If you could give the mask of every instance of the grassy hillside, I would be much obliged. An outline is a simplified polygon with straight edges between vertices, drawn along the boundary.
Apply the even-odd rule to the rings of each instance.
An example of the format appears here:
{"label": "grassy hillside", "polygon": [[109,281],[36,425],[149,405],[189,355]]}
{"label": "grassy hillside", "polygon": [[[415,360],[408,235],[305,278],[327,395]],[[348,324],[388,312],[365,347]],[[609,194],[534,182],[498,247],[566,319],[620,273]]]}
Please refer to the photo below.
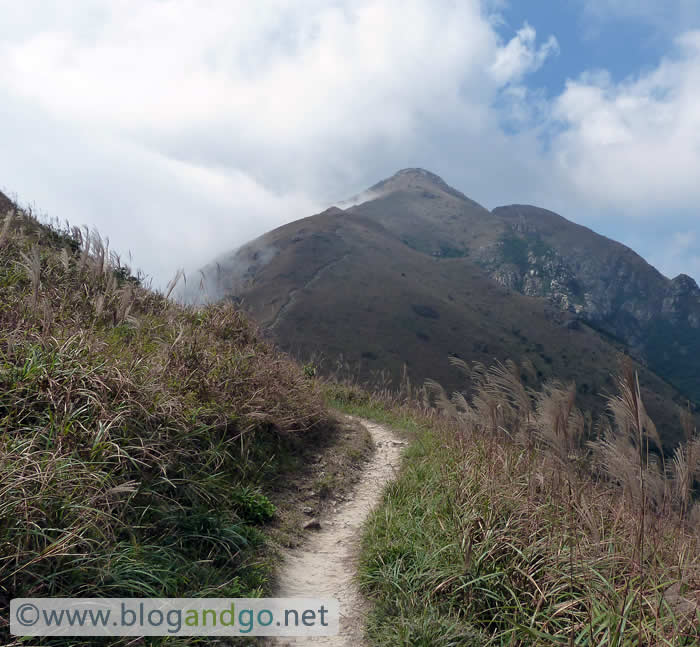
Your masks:
{"label": "grassy hillside", "polygon": [[[425,264],[425,254],[395,241],[375,222],[335,210],[273,232],[262,247],[248,246],[251,285],[262,278],[265,289],[250,293],[274,329],[286,327],[291,340],[352,341],[370,363],[395,347],[397,372],[405,349],[430,342],[430,326],[447,324],[449,343],[464,344],[486,364],[495,354],[517,352],[534,366],[468,364],[452,353],[452,365],[469,369],[467,399],[431,386],[435,412],[411,405],[392,410],[356,390],[330,384],[323,391],[313,375],[270,346],[231,301],[194,309],[180,306],[148,289],[90,232],[45,227],[25,213],[0,220],[0,609],[19,596],[249,597],[270,592],[275,542],[297,543],[301,504],[319,507],[331,491],[344,488],[370,448],[365,436],[338,425],[323,402],[400,426],[413,440],[400,473],[367,525],[360,568],[361,587],[373,603],[367,630],[375,645],[695,645],[700,618],[699,505],[700,445],[692,419],[668,407],[668,385],[632,362],[619,383],[606,379],[616,368],[614,348],[591,329],[562,326],[554,310],[503,289],[458,256]],[[598,375],[609,386],[611,422],[598,423],[577,409],[600,401],[602,394],[541,382],[553,376]],[[666,461],[652,450],[659,442],[640,397],[669,415],[672,436],[683,441]],[[442,376],[442,345],[417,355],[427,376]],[[385,328],[370,326],[357,315],[361,307],[388,317]],[[459,279],[461,292],[438,298],[443,281]],[[6,624],[0,624],[0,642],[15,646]],[[324,308],[307,310],[302,297],[315,296]],[[408,275],[421,277],[419,291],[404,286]],[[646,387],[639,390],[630,376],[637,368]],[[71,639],[37,644],[90,645]],[[494,314],[488,327],[481,317],[485,308]],[[523,327],[512,329],[515,307]],[[371,346],[378,335],[388,346]],[[331,358],[335,347],[321,346]]]}
{"label": "grassy hillside", "polygon": [[[267,526],[278,526],[290,510],[276,508],[271,498],[290,509],[300,504],[283,493],[303,468],[305,451],[317,453],[339,430],[326,411],[319,390],[296,364],[264,342],[241,312],[229,303],[193,310],[175,305],[163,295],[144,289],[94,235],[86,232],[50,229],[24,213],[7,218],[4,213],[0,223],[0,605],[0,623],[6,623],[9,599],[24,596],[248,597],[269,592],[271,568]],[[7,625],[0,624],[0,644],[11,644]],[[342,464],[337,478],[348,478],[352,465]],[[353,457],[360,460],[364,446]]]}
{"label": "grassy hillside", "polygon": [[527,205],[513,205],[496,208],[491,212],[445,184],[440,178],[420,169],[406,169],[372,188],[366,201],[349,209],[350,213],[378,222],[411,249],[442,259],[460,257],[478,265],[501,284],[526,295],[546,298],[565,310],[575,310],[595,327],[624,341],[625,346],[651,368],[692,399],[700,402],[700,380],[689,359],[696,356],[700,345],[700,292],[692,279],[682,275],[671,281],[629,248],[547,210]]}
{"label": "grassy hillside", "polygon": [[[284,346],[305,355],[320,347],[333,362],[341,354],[354,365],[362,360],[362,375],[383,369],[396,377],[404,360],[417,381],[429,376],[426,366],[436,370],[439,359],[452,352],[467,360],[485,360],[528,357],[543,376],[576,377],[582,398],[607,388],[608,372],[596,358],[588,362],[592,344],[580,337],[564,344],[556,327],[575,319],[586,322],[568,332],[588,326],[629,353],[672,387],[653,385],[648,393],[700,402],[700,380],[692,362],[700,346],[700,290],[690,277],[666,278],[631,249],[545,209],[517,204],[489,211],[424,169],[403,169],[348,203],[347,210],[334,209],[277,229],[204,269],[210,298],[233,297],[245,301],[256,319],[269,328]],[[369,336],[345,334],[345,318],[356,327],[375,328],[371,344],[362,342]],[[651,401],[661,428],[671,428],[671,418]],[[429,322],[413,315],[413,307],[442,315]],[[493,283],[507,287],[511,297],[492,299]],[[313,335],[304,333],[309,320],[314,327]],[[340,335],[329,336],[329,331],[341,329]],[[450,382],[450,376],[442,373],[440,380]],[[538,321],[546,311],[549,322]]]}
{"label": "grassy hillside", "polygon": [[[339,362],[364,380],[376,379],[382,371],[397,382],[405,364],[414,383],[433,377],[449,388],[471,388],[447,363],[447,355],[488,364],[509,358],[532,365],[534,371],[522,373],[532,386],[553,377],[566,381],[575,380],[583,407],[599,412],[604,408],[604,395],[614,389],[613,376],[622,344],[615,344],[584,323],[570,324],[570,316],[541,299],[530,298],[501,286],[466,256],[434,257],[408,246],[372,217],[331,208],[321,214],[285,225],[250,243],[229,258],[221,259],[220,270],[209,268],[211,295],[234,295],[259,323],[270,332],[282,347],[307,362],[312,358],[327,372],[333,372]],[[677,412],[672,400],[682,404],[682,396],[652,372],[639,365],[645,397],[669,448],[679,441]],[[376,208],[388,218],[392,212]]]}

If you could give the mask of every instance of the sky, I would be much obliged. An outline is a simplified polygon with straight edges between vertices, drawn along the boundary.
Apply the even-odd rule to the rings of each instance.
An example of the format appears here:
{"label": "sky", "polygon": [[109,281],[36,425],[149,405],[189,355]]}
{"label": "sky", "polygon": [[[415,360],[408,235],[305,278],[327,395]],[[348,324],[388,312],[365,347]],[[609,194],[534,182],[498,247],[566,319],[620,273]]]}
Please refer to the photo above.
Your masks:
{"label": "sky", "polygon": [[565,0],[559,2],[490,0],[227,0],[0,0],[0,189],[38,213],[97,229],[117,252],[163,287],[180,266],[191,276],[206,262],[277,226],[321,211],[406,167],[424,167],[488,208],[511,203],[538,204],[632,247],[669,278],[683,272],[700,280],[700,6],[697,0]]}

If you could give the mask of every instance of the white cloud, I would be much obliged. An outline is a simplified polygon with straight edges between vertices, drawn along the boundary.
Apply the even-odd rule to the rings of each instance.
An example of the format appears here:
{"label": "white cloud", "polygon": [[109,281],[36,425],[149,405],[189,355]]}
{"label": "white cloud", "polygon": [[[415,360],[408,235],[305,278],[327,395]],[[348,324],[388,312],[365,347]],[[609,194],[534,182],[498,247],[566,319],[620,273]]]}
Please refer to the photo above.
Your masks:
{"label": "white cloud", "polygon": [[555,103],[553,113],[562,129],[552,143],[558,166],[572,181],[580,193],[600,205],[619,209],[631,215],[651,215],[662,210],[685,209],[700,200],[700,185],[697,181],[697,170],[700,164],[700,32],[688,32],[677,40],[677,57],[664,59],[656,68],[638,77],[614,85],[603,73],[585,75],[578,80],[568,82],[565,90]]}
{"label": "white cloud", "polygon": [[538,48],[536,44],[536,31],[526,23],[509,42],[506,46],[500,49],[491,67],[492,73],[498,82],[504,85],[510,82],[519,80],[526,74],[538,70],[548,57],[559,52],[559,46],[555,36],[550,36],[546,42]]}
{"label": "white cloud", "polygon": [[308,213],[405,165],[425,165],[439,158],[434,139],[449,123],[462,144],[487,166],[496,166],[495,150],[508,146],[490,106],[503,85],[513,87],[555,50],[555,40],[537,45],[534,29],[526,25],[508,44],[501,43],[486,11],[477,0],[335,0],[267,0],[263,2],[172,0],[120,0],[115,2],[26,0],[20,4],[0,0],[0,92],[2,141],[13,144],[15,159],[0,160],[0,182],[55,215],[99,224],[118,248],[131,247],[139,264],[163,282],[177,265],[198,263],[202,255],[214,256],[269,228]]}
{"label": "white cloud", "polygon": [[[486,205],[531,201],[590,224],[594,214],[648,215],[673,208],[687,219],[700,198],[700,184],[694,179],[700,163],[700,34],[691,31],[678,41],[676,54],[638,77],[615,85],[604,72],[590,72],[575,80],[554,100],[526,85],[527,77],[559,51],[555,36],[538,37],[527,23],[506,43],[496,34],[502,0],[268,0],[252,3],[241,0],[77,0],[67,3],[56,0],[0,1],[0,134],[6,154],[0,158],[0,185],[56,216],[97,225],[119,251],[132,250],[137,263],[163,284],[181,264],[191,269],[275,226],[315,212],[363,189],[402,167],[425,166]],[[694,227],[675,222],[666,234]]]}

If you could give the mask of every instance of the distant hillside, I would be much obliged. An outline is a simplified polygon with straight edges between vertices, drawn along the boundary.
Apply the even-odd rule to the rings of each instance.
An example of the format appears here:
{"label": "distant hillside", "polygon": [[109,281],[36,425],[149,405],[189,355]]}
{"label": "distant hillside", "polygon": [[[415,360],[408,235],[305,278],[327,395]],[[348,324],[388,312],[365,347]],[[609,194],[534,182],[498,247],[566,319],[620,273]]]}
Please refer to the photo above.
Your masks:
{"label": "distant hillside", "polygon": [[[588,285],[594,281],[591,264],[600,263],[603,277],[609,266],[618,268],[618,276],[648,276],[654,290],[672,284],[627,248],[589,232],[590,240],[581,237],[580,228],[552,214],[553,225],[544,216],[534,223],[513,214],[513,207],[491,213],[425,170],[407,169],[369,189],[367,201],[346,210],[335,208],[276,229],[205,268],[208,295],[238,299],[283,347],[304,358],[321,354],[331,366],[339,356],[352,365],[359,364],[363,377],[385,369],[396,378],[405,362],[414,381],[434,378],[453,388],[463,388],[462,378],[447,364],[448,355],[489,364],[498,359],[531,360],[535,374],[525,377],[533,384],[552,377],[576,381],[582,407],[601,412],[604,392],[610,392],[619,351],[628,349],[640,355],[640,345],[628,342],[618,327],[610,329],[601,312],[642,317],[643,285],[640,277],[638,300],[623,298],[631,291],[621,277],[613,290],[608,309],[580,309],[573,296],[592,294],[583,304],[599,304],[602,298]],[[677,413],[672,401],[683,402],[683,395],[650,370],[640,365],[648,406],[671,444],[677,440]],[[565,249],[568,224],[582,247],[565,264],[557,249]],[[604,248],[587,263],[576,261],[597,239]],[[578,267],[584,268],[559,290],[556,282]],[[534,285],[542,286],[534,299]]]}
{"label": "distant hillside", "polygon": [[666,278],[631,249],[547,210],[523,205],[499,207],[490,212],[445,184],[440,178],[420,169],[406,169],[370,189],[374,198],[349,210],[381,223],[410,247],[444,259],[459,256],[467,257],[504,286],[530,296],[544,297],[563,310],[574,313],[600,330],[621,340],[635,356],[694,400],[700,402],[700,373],[695,359],[700,351],[700,290],[692,278],[682,274],[672,280]]}
{"label": "distant hillside", "polygon": [[497,280],[525,294],[546,297],[563,308],[573,311],[603,331],[623,340],[637,357],[696,401],[700,401],[700,371],[696,360],[700,349],[700,290],[694,279],[682,274],[670,281],[629,248],[568,221],[554,213],[533,207],[515,205],[494,209],[494,215],[504,219],[510,228],[502,239],[480,253],[480,262]]}

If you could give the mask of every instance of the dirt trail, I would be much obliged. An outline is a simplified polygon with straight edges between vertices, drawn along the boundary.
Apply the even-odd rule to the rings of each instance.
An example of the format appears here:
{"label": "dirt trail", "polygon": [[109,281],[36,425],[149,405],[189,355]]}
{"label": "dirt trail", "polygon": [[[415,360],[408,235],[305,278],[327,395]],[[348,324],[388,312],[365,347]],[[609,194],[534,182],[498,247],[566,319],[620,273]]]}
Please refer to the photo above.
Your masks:
{"label": "dirt trail", "polygon": [[311,287],[327,270],[345,260],[351,254],[347,253],[338,258],[328,262],[319,267],[305,284],[299,288],[292,289],[289,293],[286,301],[279,309],[274,317],[272,322],[266,328],[271,331],[278,325],[290,307],[294,305],[298,292]]}
{"label": "dirt trail", "polygon": [[387,482],[393,479],[399,466],[401,449],[406,443],[402,441],[388,428],[372,422],[355,418],[369,430],[376,445],[376,451],[364,470],[349,499],[321,520],[321,530],[311,532],[308,541],[299,549],[286,551],[284,564],[281,569],[279,588],[276,595],[282,597],[337,598],[340,604],[340,633],[336,636],[320,637],[275,638],[269,644],[280,647],[290,645],[318,645],[358,647],[362,645],[365,611],[364,602],[354,582],[358,550],[362,526],[369,513],[379,502],[383,489]]}

